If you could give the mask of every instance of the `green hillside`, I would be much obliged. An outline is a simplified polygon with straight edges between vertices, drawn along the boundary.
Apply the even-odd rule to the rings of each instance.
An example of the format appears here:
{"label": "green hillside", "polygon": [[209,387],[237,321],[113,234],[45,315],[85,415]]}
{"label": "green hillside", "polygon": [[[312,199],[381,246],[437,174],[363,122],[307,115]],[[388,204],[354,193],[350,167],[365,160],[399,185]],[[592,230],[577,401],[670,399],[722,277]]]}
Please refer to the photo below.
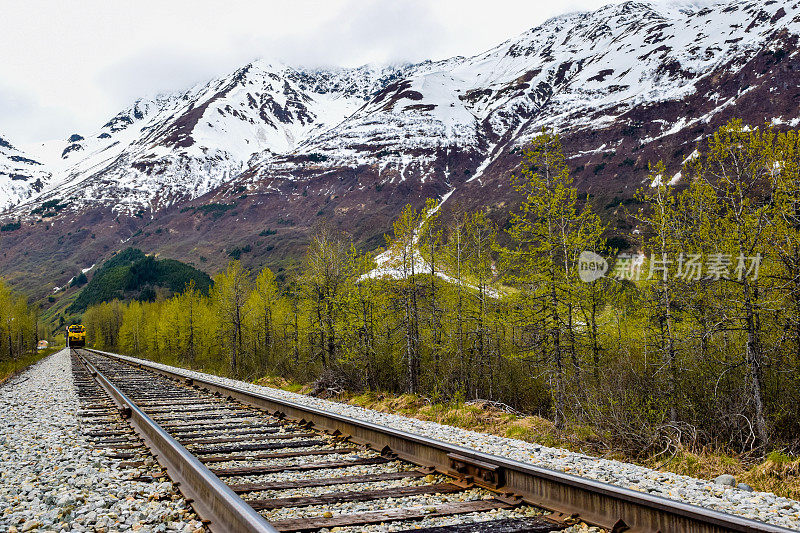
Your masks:
{"label": "green hillside", "polygon": [[153,301],[159,292],[176,293],[181,292],[188,282],[193,281],[200,292],[207,293],[212,283],[211,278],[205,273],[187,264],[171,259],[157,259],[153,256],[146,255],[139,249],[129,248],[112,257],[100,267],[67,310],[69,313],[80,312],[94,304],[115,299]]}

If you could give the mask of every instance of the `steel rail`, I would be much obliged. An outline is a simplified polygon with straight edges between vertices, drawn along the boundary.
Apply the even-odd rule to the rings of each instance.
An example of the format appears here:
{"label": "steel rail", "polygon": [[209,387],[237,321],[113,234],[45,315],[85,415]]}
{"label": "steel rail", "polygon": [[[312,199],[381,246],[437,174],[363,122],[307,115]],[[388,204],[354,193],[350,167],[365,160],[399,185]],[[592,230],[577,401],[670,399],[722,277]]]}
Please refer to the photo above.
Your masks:
{"label": "steel rail", "polygon": [[154,421],[92,364],[79,354],[79,357],[92,376],[110,396],[154,455],[156,459],[166,471],[208,528],[214,533],[240,532],[277,533],[276,529],[263,517],[238,496],[201,462]]}
{"label": "steel rail", "polygon": [[444,474],[461,476],[483,487],[520,496],[526,503],[580,518],[584,522],[601,527],[613,532],[633,531],[669,533],[720,533],[724,532],[791,533],[790,529],[673,500],[469,449],[456,445],[308,406],[185,374],[178,369],[170,371],[141,360],[118,354],[96,350],[89,351],[151,371],[307,424],[318,429],[339,434],[350,441],[375,448],[421,466],[429,466]]}

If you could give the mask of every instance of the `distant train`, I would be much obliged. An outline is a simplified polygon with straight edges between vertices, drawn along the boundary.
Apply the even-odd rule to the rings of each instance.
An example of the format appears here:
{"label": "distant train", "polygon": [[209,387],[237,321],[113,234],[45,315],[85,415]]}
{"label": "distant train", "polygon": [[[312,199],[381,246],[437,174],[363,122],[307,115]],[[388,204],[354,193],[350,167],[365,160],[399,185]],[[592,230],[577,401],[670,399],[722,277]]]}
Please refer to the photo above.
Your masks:
{"label": "distant train", "polygon": [[85,346],[86,331],[84,326],[79,324],[75,324],[77,325],[72,325],[67,328],[67,347],[73,348]]}

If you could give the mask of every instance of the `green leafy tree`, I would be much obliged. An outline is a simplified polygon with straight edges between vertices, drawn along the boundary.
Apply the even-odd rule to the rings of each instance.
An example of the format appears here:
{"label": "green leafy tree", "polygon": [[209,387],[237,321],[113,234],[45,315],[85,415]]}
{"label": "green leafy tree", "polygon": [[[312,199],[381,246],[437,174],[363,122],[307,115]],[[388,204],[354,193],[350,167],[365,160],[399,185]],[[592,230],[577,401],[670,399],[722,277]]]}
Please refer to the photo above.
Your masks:
{"label": "green leafy tree", "polygon": [[574,303],[577,258],[582,250],[593,246],[599,237],[601,226],[597,217],[589,208],[579,209],[577,190],[573,185],[558,136],[545,130],[524,151],[521,172],[513,177],[514,188],[522,197],[520,208],[512,215],[507,233],[513,245],[502,250],[502,257],[507,280],[522,290],[522,321],[525,327],[544,330],[546,336],[542,338],[541,353],[552,369],[554,420],[558,427],[564,426],[566,406],[566,359],[571,356],[579,380],[577,356],[573,338],[572,312]]}
{"label": "green leafy tree", "polygon": [[709,139],[708,148],[703,157],[694,159],[686,168],[692,183],[687,193],[703,223],[695,225],[694,244],[712,266],[705,274],[718,283],[725,296],[717,301],[718,310],[726,319],[729,328],[743,332],[745,339],[742,356],[748,370],[748,386],[755,436],[759,445],[766,446],[769,440],[764,400],[763,376],[765,361],[763,314],[770,305],[770,291],[763,270],[758,277],[754,271],[755,263],[759,263],[768,246],[775,205],[769,200],[774,194],[775,175],[774,132],[769,129],[746,129],[740,120],[734,120],[721,128]]}
{"label": "green leafy tree", "polygon": [[425,219],[424,211],[416,212],[411,205],[407,204],[398,219],[393,224],[394,235],[387,238],[390,260],[387,264],[396,271],[398,278],[396,282],[397,292],[403,311],[403,328],[405,340],[405,353],[407,390],[411,393],[419,392],[421,363],[420,314],[420,285],[419,272],[423,264],[422,259],[418,251],[419,231]]}
{"label": "green leafy tree", "polygon": [[441,362],[443,343],[443,326],[442,322],[444,311],[439,288],[442,271],[442,255],[443,241],[442,231],[439,221],[440,213],[438,200],[428,199],[424,208],[419,236],[419,251],[427,267],[428,283],[424,295],[428,320],[427,329],[429,333],[426,344],[430,349],[433,361],[433,376],[440,375]]}
{"label": "green leafy tree", "polygon": [[[463,269],[474,293],[474,302],[471,306],[472,336],[472,347],[468,361],[468,368],[475,367],[477,380],[483,381],[489,397],[493,396],[491,390],[494,379],[495,366],[490,351],[489,310],[497,296],[495,290],[490,286],[495,275],[494,268],[493,251],[496,246],[497,229],[482,210],[466,215],[463,227],[464,249]],[[475,390],[473,395],[478,396],[479,392]]]}
{"label": "green leafy tree", "polygon": [[255,280],[255,285],[250,300],[254,318],[257,324],[256,333],[256,339],[265,359],[269,359],[274,347],[274,313],[280,299],[280,292],[274,275],[270,269],[264,267]]}
{"label": "green leafy tree", "polygon": [[644,246],[650,253],[648,280],[648,289],[652,292],[655,305],[654,318],[658,326],[659,348],[663,365],[667,370],[667,386],[669,418],[673,422],[677,421],[678,397],[678,363],[676,357],[676,335],[674,323],[674,302],[678,288],[679,281],[676,277],[677,258],[683,253],[681,242],[685,222],[679,217],[677,196],[672,187],[666,180],[666,168],[661,160],[651,170],[647,180],[652,186],[638,191],[636,197],[648,206],[647,211],[640,213],[640,221],[645,231]]}
{"label": "green leafy tree", "polygon": [[305,266],[302,279],[306,292],[314,304],[315,326],[315,336],[319,343],[319,352],[324,366],[334,363],[338,355],[341,340],[340,323],[346,286],[354,281],[353,265],[350,256],[351,244],[344,235],[333,230],[328,224],[319,227],[312,236],[305,258]]}
{"label": "green leafy tree", "polygon": [[238,261],[231,261],[225,272],[219,274],[215,277],[212,292],[212,300],[217,311],[224,337],[227,342],[230,360],[230,370],[233,376],[238,375],[238,367],[239,359],[243,352],[244,336],[244,325],[248,309],[246,305],[251,287],[248,271],[244,269]]}

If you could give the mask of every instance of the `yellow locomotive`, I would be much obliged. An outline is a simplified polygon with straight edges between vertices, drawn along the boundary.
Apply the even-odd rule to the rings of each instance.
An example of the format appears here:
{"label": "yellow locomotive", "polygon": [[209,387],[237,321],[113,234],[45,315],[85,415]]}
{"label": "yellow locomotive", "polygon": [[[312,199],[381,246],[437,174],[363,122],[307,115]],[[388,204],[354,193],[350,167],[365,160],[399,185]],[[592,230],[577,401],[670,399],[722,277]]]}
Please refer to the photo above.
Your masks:
{"label": "yellow locomotive", "polygon": [[86,331],[84,326],[79,324],[75,324],[67,327],[67,347],[72,348],[81,347],[85,346]]}

